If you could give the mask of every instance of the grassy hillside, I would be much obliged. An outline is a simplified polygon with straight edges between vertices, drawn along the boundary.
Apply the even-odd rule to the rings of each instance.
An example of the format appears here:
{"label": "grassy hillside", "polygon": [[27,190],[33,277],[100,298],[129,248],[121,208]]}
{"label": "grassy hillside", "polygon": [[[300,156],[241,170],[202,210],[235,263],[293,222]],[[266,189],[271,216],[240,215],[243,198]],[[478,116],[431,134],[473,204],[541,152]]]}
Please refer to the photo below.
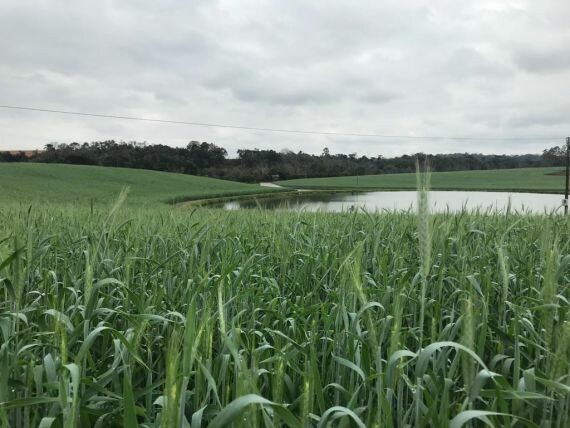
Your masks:
{"label": "grassy hillside", "polygon": [[[431,178],[432,190],[490,190],[543,192],[554,193],[562,192],[564,188],[564,175],[548,175],[561,171],[561,168],[524,168],[518,169],[468,171],[452,172],[433,172]],[[288,180],[279,182],[282,186],[302,188],[325,189],[416,189],[416,177],[414,173],[405,173],[403,174],[394,174],[322,178]]]}
{"label": "grassy hillside", "polygon": [[128,204],[151,204],[167,202],[173,199],[185,200],[198,199],[205,197],[267,192],[276,190],[254,185],[188,175],[135,169],[55,164],[15,163],[0,163],[0,203],[13,202],[50,202],[54,203],[81,202],[107,203],[113,201],[124,186],[130,186]]}

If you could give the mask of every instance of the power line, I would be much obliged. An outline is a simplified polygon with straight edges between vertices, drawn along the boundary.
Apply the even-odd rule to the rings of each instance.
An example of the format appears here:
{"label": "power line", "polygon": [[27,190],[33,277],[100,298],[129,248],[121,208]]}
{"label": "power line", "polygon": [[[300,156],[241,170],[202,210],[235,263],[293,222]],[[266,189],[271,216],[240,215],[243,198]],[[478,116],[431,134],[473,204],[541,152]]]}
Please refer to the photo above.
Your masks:
{"label": "power line", "polygon": [[255,131],[283,133],[304,134],[331,136],[360,137],[387,138],[421,140],[451,140],[474,141],[548,141],[560,139],[558,137],[477,137],[455,136],[422,136],[394,135],[371,133],[343,132],[331,132],[323,131],[301,130],[255,127],[197,122],[168,120],[128,116],[111,115],[49,109],[7,105],[0,105],[0,108],[16,110],[20,110],[71,115],[115,119],[173,124],[219,128],[224,128]]}

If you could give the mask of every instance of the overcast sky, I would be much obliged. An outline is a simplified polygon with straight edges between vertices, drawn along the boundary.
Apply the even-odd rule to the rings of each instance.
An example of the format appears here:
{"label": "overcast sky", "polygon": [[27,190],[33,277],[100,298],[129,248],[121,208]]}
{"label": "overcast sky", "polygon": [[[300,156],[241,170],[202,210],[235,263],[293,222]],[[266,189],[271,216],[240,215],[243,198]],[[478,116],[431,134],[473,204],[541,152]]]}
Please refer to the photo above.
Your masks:
{"label": "overcast sky", "polygon": [[482,141],[414,140],[387,138],[357,138],[270,133],[80,117],[0,109],[0,149],[36,149],[54,141],[62,142],[122,139],[181,146],[192,140],[214,142],[234,153],[239,148],[267,148],[320,153],[325,146],[334,152],[387,156],[419,152],[537,153],[549,146],[561,143],[570,132],[570,0],[469,0],[249,1],[154,0],[44,1],[1,0],[0,5],[0,104],[117,115],[273,128],[418,136],[456,136],[512,138],[553,137],[559,140]]}

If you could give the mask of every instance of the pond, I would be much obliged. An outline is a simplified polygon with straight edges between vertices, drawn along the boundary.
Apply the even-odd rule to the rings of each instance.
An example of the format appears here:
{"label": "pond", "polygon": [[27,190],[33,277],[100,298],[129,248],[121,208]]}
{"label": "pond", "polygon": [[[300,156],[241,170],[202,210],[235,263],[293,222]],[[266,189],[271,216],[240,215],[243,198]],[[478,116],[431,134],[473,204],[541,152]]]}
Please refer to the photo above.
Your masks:
{"label": "pond", "polygon": [[[394,211],[411,210],[415,209],[417,196],[415,191],[375,191],[355,193],[347,192],[301,192],[289,197],[263,198],[255,200],[249,199],[226,202],[215,206],[229,210],[259,208],[273,210],[279,210],[337,212],[353,211],[357,209],[363,209],[369,212],[383,211],[387,210]],[[432,212],[459,211],[463,209],[470,211],[477,210],[493,212],[497,211],[501,212],[507,210],[509,206],[511,211],[542,213],[555,211],[559,213],[563,212],[562,203],[563,196],[554,194],[522,193],[492,192],[458,191],[430,191],[429,196]]]}

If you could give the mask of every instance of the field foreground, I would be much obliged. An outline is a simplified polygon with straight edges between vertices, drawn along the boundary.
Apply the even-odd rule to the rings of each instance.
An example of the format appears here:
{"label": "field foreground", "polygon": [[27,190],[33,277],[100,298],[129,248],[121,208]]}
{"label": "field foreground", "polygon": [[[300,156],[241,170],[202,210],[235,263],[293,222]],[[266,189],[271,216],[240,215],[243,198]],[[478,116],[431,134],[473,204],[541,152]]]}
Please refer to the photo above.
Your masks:
{"label": "field foreground", "polygon": [[47,207],[40,211],[8,206],[0,209],[0,285],[4,296],[0,304],[0,422],[3,426],[102,427],[116,426],[213,427],[232,426],[459,427],[476,417],[496,426],[569,426],[570,395],[569,224],[565,217],[442,215],[429,220],[404,213],[383,215],[240,212],[200,209],[193,211],[157,209],[109,210]]}

